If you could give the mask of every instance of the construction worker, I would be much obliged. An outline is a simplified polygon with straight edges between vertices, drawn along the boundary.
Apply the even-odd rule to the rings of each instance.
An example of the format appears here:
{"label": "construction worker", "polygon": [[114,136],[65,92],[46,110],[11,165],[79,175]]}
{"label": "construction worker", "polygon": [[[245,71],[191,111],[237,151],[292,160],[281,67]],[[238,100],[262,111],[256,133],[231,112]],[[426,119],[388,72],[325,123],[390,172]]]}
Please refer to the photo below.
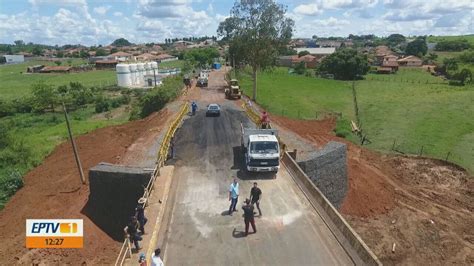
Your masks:
{"label": "construction worker", "polygon": [[263,111],[261,119],[261,128],[264,129],[268,128],[269,124],[269,119],[268,115],[266,111]]}
{"label": "construction worker", "polygon": [[143,197],[138,200],[138,204],[135,210],[136,212],[136,214],[135,214],[140,225],[139,231],[140,230],[142,234],[146,234],[145,233],[144,227],[148,220],[145,216],[144,211],[145,206],[144,206],[146,202],[146,198],[143,198]]}
{"label": "construction worker", "polygon": [[236,178],[233,179],[233,183],[231,183],[229,190],[229,201],[231,201],[228,214],[232,217],[232,213],[236,211],[236,206],[238,201],[239,191],[239,184]]}
{"label": "construction worker", "polygon": [[154,252],[152,257],[151,266],[164,266],[164,264],[160,256],[161,250],[160,248],[157,248]]}
{"label": "construction worker", "polygon": [[254,185],[251,190],[250,195],[251,204],[256,206],[259,212],[259,216],[262,216],[262,213],[260,207],[260,201],[262,193],[261,189],[258,187],[257,182],[253,182]]}
{"label": "construction worker", "polygon": [[196,103],[195,102],[194,100],[191,105],[192,115],[194,116],[197,110],[197,106],[198,107]]}
{"label": "construction worker", "polygon": [[252,233],[256,233],[257,232],[255,224],[254,215],[254,208],[249,199],[246,199],[245,201],[245,205],[241,208],[244,210],[244,214],[245,232],[245,236],[249,235],[248,234],[249,228],[249,224],[251,225],[254,232]]}
{"label": "construction worker", "polygon": [[143,240],[142,239],[142,237],[138,234],[138,230],[140,227],[140,225],[138,221],[136,216],[132,216],[130,217],[130,221],[128,224],[124,229],[125,234],[135,246],[136,250],[140,250],[139,241]]}

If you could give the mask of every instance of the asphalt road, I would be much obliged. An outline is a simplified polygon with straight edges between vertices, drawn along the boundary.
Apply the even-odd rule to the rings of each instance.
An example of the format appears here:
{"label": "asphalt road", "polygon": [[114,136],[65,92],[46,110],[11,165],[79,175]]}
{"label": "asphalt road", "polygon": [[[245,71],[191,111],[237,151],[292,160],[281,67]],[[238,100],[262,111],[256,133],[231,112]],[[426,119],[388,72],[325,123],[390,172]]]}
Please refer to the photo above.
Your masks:
{"label": "asphalt road", "polygon": [[[243,161],[240,149],[240,121],[247,126],[253,126],[242,110],[232,101],[221,101],[222,113],[220,117],[206,117],[204,110],[208,100],[198,101],[199,110],[195,116],[186,119],[181,129],[177,132],[175,144],[175,168],[172,189],[173,194],[168,217],[168,226],[162,228],[160,244],[164,250],[165,265],[348,265],[354,264],[282,166],[275,179],[268,175],[248,175],[243,169]],[[250,189],[254,181],[258,182],[263,192],[261,203],[263,216],[256,218],[257,233],[243,237],[244,226],[241,207],[244,199],[249,196]],[[240,186],[239,211],[232,216],[227,213],[229,207],[228,190],[233,176],[239,177]],[[222,73],[212,73],[210,85],[215,78],[214,86],[206,90],[206,95],[213,94],[213,98],[224,96],[218,85],[222,82]]]}

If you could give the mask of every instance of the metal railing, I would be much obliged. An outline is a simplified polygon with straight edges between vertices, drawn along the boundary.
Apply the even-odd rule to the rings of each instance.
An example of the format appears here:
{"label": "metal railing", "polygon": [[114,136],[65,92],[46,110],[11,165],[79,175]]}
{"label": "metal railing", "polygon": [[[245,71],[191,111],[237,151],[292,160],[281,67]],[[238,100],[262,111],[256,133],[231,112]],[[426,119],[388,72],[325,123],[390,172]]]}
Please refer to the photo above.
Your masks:
{"label": "metal railing", "polygon": [[[154,186],[154,184],[159,174],[159,170],[164,164],[168,157],[169,150],[172,139],[182,120],[184,116],[189,110],[189,105],[185,102],[182,106],[177,116],[168,129],[165,135],[161,144],[156,165],[154,169],[151,177],[147,185],[144,189],[143,197],[145,200],[144,206],[145,208],[148,204],[149,195],[150,196]],[[131,245],[129,238],[125,238],[115,263],[116,266],[120,266],[124,263],[126,258],[131,258],[132,254],[132,250]],[[186,88],[183,92],[183,95],[187,93]]]}

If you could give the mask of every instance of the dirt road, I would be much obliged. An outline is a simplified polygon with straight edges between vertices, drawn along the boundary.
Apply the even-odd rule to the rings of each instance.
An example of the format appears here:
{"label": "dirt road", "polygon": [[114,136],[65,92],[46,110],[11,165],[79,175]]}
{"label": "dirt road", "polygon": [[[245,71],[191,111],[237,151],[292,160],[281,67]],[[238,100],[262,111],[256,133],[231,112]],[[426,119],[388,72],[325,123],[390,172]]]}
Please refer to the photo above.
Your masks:
{"label": "dirt road", "polygon": [[[160,244],[165,250],[164,258],[167,265],[316,265],[351,265],[352,262],[343,249],[285,170],[281,169],[275,179],[268,179],[272,175],[249,175],[243,171],[243,160],[240,149],[240,124],[241,120],[246,126],[252,126],[246,116],[234,102],[223,100],[224,96],[219,90],[223,83],[222,73],[212,72],[211,77],[210,88],[201,90],[204,97],[198,99],[200,109],[196,115],[186,120],[176,136],[176,158],[174,176],[174,203],[172,207],[169,228],[161,233],[166,235]],[[257,233],[243,237],[244,226],[241,207],[243,199],[249,196],[249,191],[254,181],[258,182],[263,192],[261,207],[264,216],[256,218]],[[228,187],[232,181],[232,176],[238,177],[240,185],[239,212],[229,217]],[[222,111],[221,117],[205,117],[204,109],[209,99],[214,99],[221,103]]]}

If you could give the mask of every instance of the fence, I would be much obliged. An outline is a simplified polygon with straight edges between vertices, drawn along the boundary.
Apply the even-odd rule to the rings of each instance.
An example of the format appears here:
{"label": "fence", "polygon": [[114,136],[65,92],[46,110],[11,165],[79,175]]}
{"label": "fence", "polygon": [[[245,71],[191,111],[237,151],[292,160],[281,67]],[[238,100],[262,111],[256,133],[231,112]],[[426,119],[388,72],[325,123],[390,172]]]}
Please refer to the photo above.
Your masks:
{"label": "fence", "polygon": [[436,81],[425,79],[427,80],[417,79],[402,78],[392,77],[379,77],[370,76],[366,77],[366,80],[371,81],[390,82],[408,83],[415,84],[433,84],[448,85],[448,82],[444,81]]}
{"label": "fence", "polygon": [[444,149],[437,146],[431,143],[425,144],[416,143],[412,143],[398,139],[394,139],[389,150],[404,155],[414,155],[423,158],[435,159],[443,161],[449,163],[459,165],[466,165],[473,164],[469,160],[469,158],[466,158],[451,150]]}
{"label": "fence", "polygon": [[[158,157],[156,165],[151,177],[147,185],[144,189],[144,193],[142,197],[145,201],[144,206],[147,207],[148,203],[148,199],[153,189],[156,180],[159,174],[159,170],[164,164],[167,159],[170,148],[172,148],[172,139],[180,124],[184,116],[189,110],[189,105],[185,102],[182,106],[177,116],[168,129],[163,139],[158,153]],[[126,258],[130,258],[132,255],[131,248],[131,244],[129,238],[125,238],[118,256],[116,260],[115,265],[123,265]],[[187,88],[183,90],[184,96],[187,92]]]}

